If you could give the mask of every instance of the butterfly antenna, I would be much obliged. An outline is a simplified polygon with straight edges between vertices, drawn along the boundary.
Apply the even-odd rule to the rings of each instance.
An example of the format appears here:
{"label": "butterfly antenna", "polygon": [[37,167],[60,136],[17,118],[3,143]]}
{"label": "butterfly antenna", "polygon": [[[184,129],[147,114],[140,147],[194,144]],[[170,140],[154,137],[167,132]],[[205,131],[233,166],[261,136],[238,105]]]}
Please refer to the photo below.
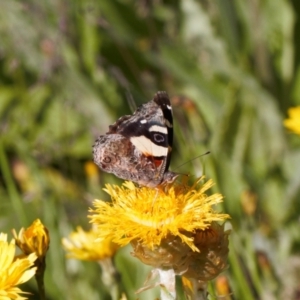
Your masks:
{"label": "butterfly antenna", "polygon": [[133,98],[132,94],[127,90],[126,93],[126,98],[129,105],[130,109],[132,112],[136,111],[137,107],[137,105],[134,99]]}
{"label": "butterfly antenna", "polygon": [[210,151],[208,151],[205,153],[195,157],[188,161],[187,161],[180,165],[175,168],[174,170],[176,170],[180,168],[186,164],[187,164],[203,156],[210,154]]}

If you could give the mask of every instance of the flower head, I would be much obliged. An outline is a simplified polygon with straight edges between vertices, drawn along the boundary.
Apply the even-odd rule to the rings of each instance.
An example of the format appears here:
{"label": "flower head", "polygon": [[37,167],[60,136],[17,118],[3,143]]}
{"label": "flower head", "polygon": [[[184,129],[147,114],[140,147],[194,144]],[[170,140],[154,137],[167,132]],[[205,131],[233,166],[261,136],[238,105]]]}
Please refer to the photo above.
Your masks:
{"label": "flower head", "polygon": [[119,246],[112,242],[110,238],[105,239],[100,241],[96,239],[98,239],[99,233],[93,229],[89,231],[84,231],[81,227],[77,227],[77,231],[71,233],[68,239],[64,237],[62,241],[65,250],[68,251],[67,257],[72,258],[83,260],[93,261],[97,261],[112,257],[115,253],[119,247]]}
{"label": "flower head", "polygon": [[16,286],[29,280],[36,272],[36,268],[30,268],[34,263],[37,257],[35,253],[33,253],[25,257],[15,258],[15,242],[13,239],[9,244],[7,241],[7,235],[3,233],[0,233],[0,299],[16,299],[21,300],[28,299],[20,295],[25,293]]}
{"label": "flower head", "polygon": [[213,205],[222,202],[222,194],[214,194],[208,197],[205,193],[213,184],[211,179],[198,188],[200,177],[191,188],[183,184],[175,185],[165,190],[167,191],[144,187],[138,188],[131,182],[126,182],[120,187],[107,184],[104,190],[112,197],[112,203],[108,203],[100,200],[95,200],[94,204],[95,208],[92,212],[91,222],[98,226],[100,238],[104,238],[111,237],[113,241],[121,245],[125,245],[132,241],[136,240],[151,249],[161,244],[163,240],[170,235],[177,237],[194,251],[200,251],[194,243],[194,239],[191,234],[197,230],[204,230],[208,228],[213,221],[223,221],[229,217],[228,215],[215,212],[212,207]]}
{"label": "flower head", "polygon": [[292,108],[291,107],[288,111],[289,118],[284,120],[284,123],[285,127],[297,134],[300,135],[300,106]]}
{"label": "flower head", "polygon": [[90,161],[89,161],[87,162],[86,162],[84,166],[85,174],[86,174],[88,178],[98,177],[99,175],[99,170],[97,166],[96,166],[94,162]]}
{"label": "flower head", "polygon": [[203,281],[208,281],[213,279],[225,269],[227,265],[228,247],[228,239],[229,231],[224,231],[224,227],[214,222],[213,222],[209,228],[204,230],[197,230],[189,236],[193,237],[195,246],[198,251],[194,251],[186,244],[181,242],[180,238],[170,236],[166,237],[161,244],[153,249],[151,249],[135,240],[132,243],[134,250],[133,255],[138,258],[144,263],[160,269],[168,269],[172,268],[176,274],[183,275],[188,278],[197,279]]}
{"label": "flower head", "polygon": [[22,250],[24,254],[36,253],[36,254],[40,260],[43,260],[49,247],[50,240],[48,230],[41,222],[39,219],[38,219],[33,222],[31,226],[26,229],[22,228],[17,236],[16,230],[13,230],[13,234],[16,240],[16,243],[21,250]]}

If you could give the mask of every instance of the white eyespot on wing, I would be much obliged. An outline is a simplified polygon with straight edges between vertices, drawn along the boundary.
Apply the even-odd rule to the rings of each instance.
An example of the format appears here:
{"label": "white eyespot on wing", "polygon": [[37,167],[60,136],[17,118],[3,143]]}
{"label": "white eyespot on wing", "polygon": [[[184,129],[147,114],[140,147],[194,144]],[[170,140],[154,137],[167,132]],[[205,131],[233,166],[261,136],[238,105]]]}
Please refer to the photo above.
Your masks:
{"label": "white eyespot on wing", "polygon": [[144,136],[139,136],[137,137],[131,137],[130,140],[133,145],[140,151],[146,155],[150,155],[155,157],[166,156],[167,156],[168,152],[168,147],[165,147],[157,145],[151,141],[151,140]]}
{"label": "white eyespot on wing", "polygon": [[141,120],[140,121],[141,124],[146,124],[147,122],[147,120],[145,119],[143,119]]}
{"label": "white eyespot on wing", "polygon": [[169,133],[168,132],[166,127],[157,125],[152,125],[149,129],[150,132],[159,132],[165,134]]}

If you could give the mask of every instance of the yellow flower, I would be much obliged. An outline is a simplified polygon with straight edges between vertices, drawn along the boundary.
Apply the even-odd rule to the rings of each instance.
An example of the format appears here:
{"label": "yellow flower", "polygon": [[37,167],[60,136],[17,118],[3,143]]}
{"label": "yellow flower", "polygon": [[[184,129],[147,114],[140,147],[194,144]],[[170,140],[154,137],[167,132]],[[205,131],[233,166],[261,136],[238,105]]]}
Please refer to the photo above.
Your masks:
{"label": "yellow flower", "polygon": [[77,227],[77,231],[71,233],[68,239],[64,237],[62,241],[65,250],[69,252],[67,256],[71,258],[80,259],[80,260],[97,261],[112,257],[115,253],[119,247],[119,246],[112,242],[110,238],[101,241],[97,241],[99,233],[95,230],[85,231],[80,227]]}
{"label": "yellow flower", "polygon": [[232,293],[229,282],[228,278],[225,276],[219,276],[216,280],[215,284],[216,286],[216,291],[218,295],[221,299],[227,300],[232,299],[231,294],[232,296]]}
{"label": "yellow flower", "polygon": [[15,230],[13,230],[13,234],[16,240],[16,243],[21,250],[22,250],[24,254],[36,253],[36,254],[40,260],[43,260],[49,247],[50,240],[48,230],[41,222],[38,218],[32,224],[32,225],[25,230],[22,227],[18,236]]}
{"label": "yellow flower", "polygon": [[290,108],[288,111],[289,118],[284,120],[284,123],[285,127],[297,134],[300,135],[300,106],[296,106],[298,107]]}
{"label": "yellow flower", "polygon": [[25,282],[29,280],[36,272],[36,268],[30,268],[34,263],[36,259],[36,254],[33,253],[25,257],[19,258],[14,258],[15,252],[15,242],[13,239],[9,244],[7,241],[7,235],[3,233],[0,233],[0,299],[3,300],[15,299],[19,300],[28,299],[20,295],[26,293],[17,287],[16,286]]}
{"label": "yellow flower", "polygon": [[86,174],[88,178],[98,177],[99,175],[99,168],[96,166],[94,162],[90,161],[89,161],[84,164],[85,175]]}
{"label": "yellow flower", "polygon": [[164,243],[169,243],[168,237],[179,240],[196,252],[202,251],[194,243],[193,233],[198,230],[204,230],[210,227],[212,222],[219,221],[223,221],[229,217],[228,215],[215,212],[212,207],[213,205],[222,202],[222,194],[214,194],[208,197],[205,193],[214,183],[210,180],[199,187],[200,178],[190,187],[183,184],[174,185],[163,190],[144,187],[137,188],[132,182],[126,182],[120,187],[107,184],[105,191],[112,197],[112,203],[108,203],[100,200],[95,200],[94,204],[95,208],[92,212],[91,222],[98,226],[99,237],[103,239],[110,237],[115,242],[121,245],[125,245],[130,242],[134,242],[152,249]]}
{"label": "yellow flower", "polygon": [[[199,182],[204,178],[200,178],[191,186],[181,183],[167,186],[163,189],[155,189],[144,187],[136,187],[132,182],[125,182],[121,187],[109,185],[104,189],[112,198],[112,203],[95,200],[90,221],[97,226],[99,239],[111,238],[115,242],[121,245],[125,245],[130,242],[133,248],[133,255],[146,264],[155,268],[154,273],[159,276],[159,285],[161,289],[161,299],[176,299],[175,280],[175,274],[184,276],[199,281],[206,282],[214,278],[225,269],[228,253],[228,231],[224,231],[224,227],[216,222],[228,219],[229,215],[216,212],[212,207],[216,204],[222,202],[222,194],[214,194],[209,196],[205,193],[214,183],[210,180],[203,184]],[[140,292],[154,286],[148,284],[137,291]]]}

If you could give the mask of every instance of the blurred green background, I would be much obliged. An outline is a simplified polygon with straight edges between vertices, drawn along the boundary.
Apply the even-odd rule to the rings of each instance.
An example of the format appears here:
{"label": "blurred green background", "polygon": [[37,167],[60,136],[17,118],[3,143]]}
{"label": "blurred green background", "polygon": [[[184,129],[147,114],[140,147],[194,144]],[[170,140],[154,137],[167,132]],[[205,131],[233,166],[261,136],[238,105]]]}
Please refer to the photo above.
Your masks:
{"label": "blurred green background", "polygon": [[[109,125],[122,115],[131,113],[136,106],[149,101],[158,90],[167,90],[173,103],[175,136],[171,170],[210,149],[211,154],[188,163],[175,171],[198,176],[204,173],[216,183],[212,191],[222,193],[226,199],[221,210],[231,215],[232,231],[228,270],[223,274],[228,281],[234,299],[300,299],[300,138],[285,130],[282,123],[290,106],[300,105],[300,2],[284,0],[201,0],[164,1],[156,0],[124,0],[28,1],[1,0],[0,16],[0,231],[10,233],[11,229],[29,226],[34,219],[40,218],[50,231],[51,243],[47,259],[46,284],[48,299],[110,299],[109,294],[101,282],[101,269],[96,263],[66,260],[61,244],[61,238],[68,235],[78,224],[89,230],[87,212],[94,198],[109,199],[102,189],[105,183],[122,182],[112,175],[91,171],[92,145],[97,136],[106,132]],[[140,288],[150,270],[129,255],[129,246],[117,254],[116,261],[128,299],[155,299],[157,289],[135,296],[134,291]],[[32,280],[23,288],[36,293],[36,283]]]}

